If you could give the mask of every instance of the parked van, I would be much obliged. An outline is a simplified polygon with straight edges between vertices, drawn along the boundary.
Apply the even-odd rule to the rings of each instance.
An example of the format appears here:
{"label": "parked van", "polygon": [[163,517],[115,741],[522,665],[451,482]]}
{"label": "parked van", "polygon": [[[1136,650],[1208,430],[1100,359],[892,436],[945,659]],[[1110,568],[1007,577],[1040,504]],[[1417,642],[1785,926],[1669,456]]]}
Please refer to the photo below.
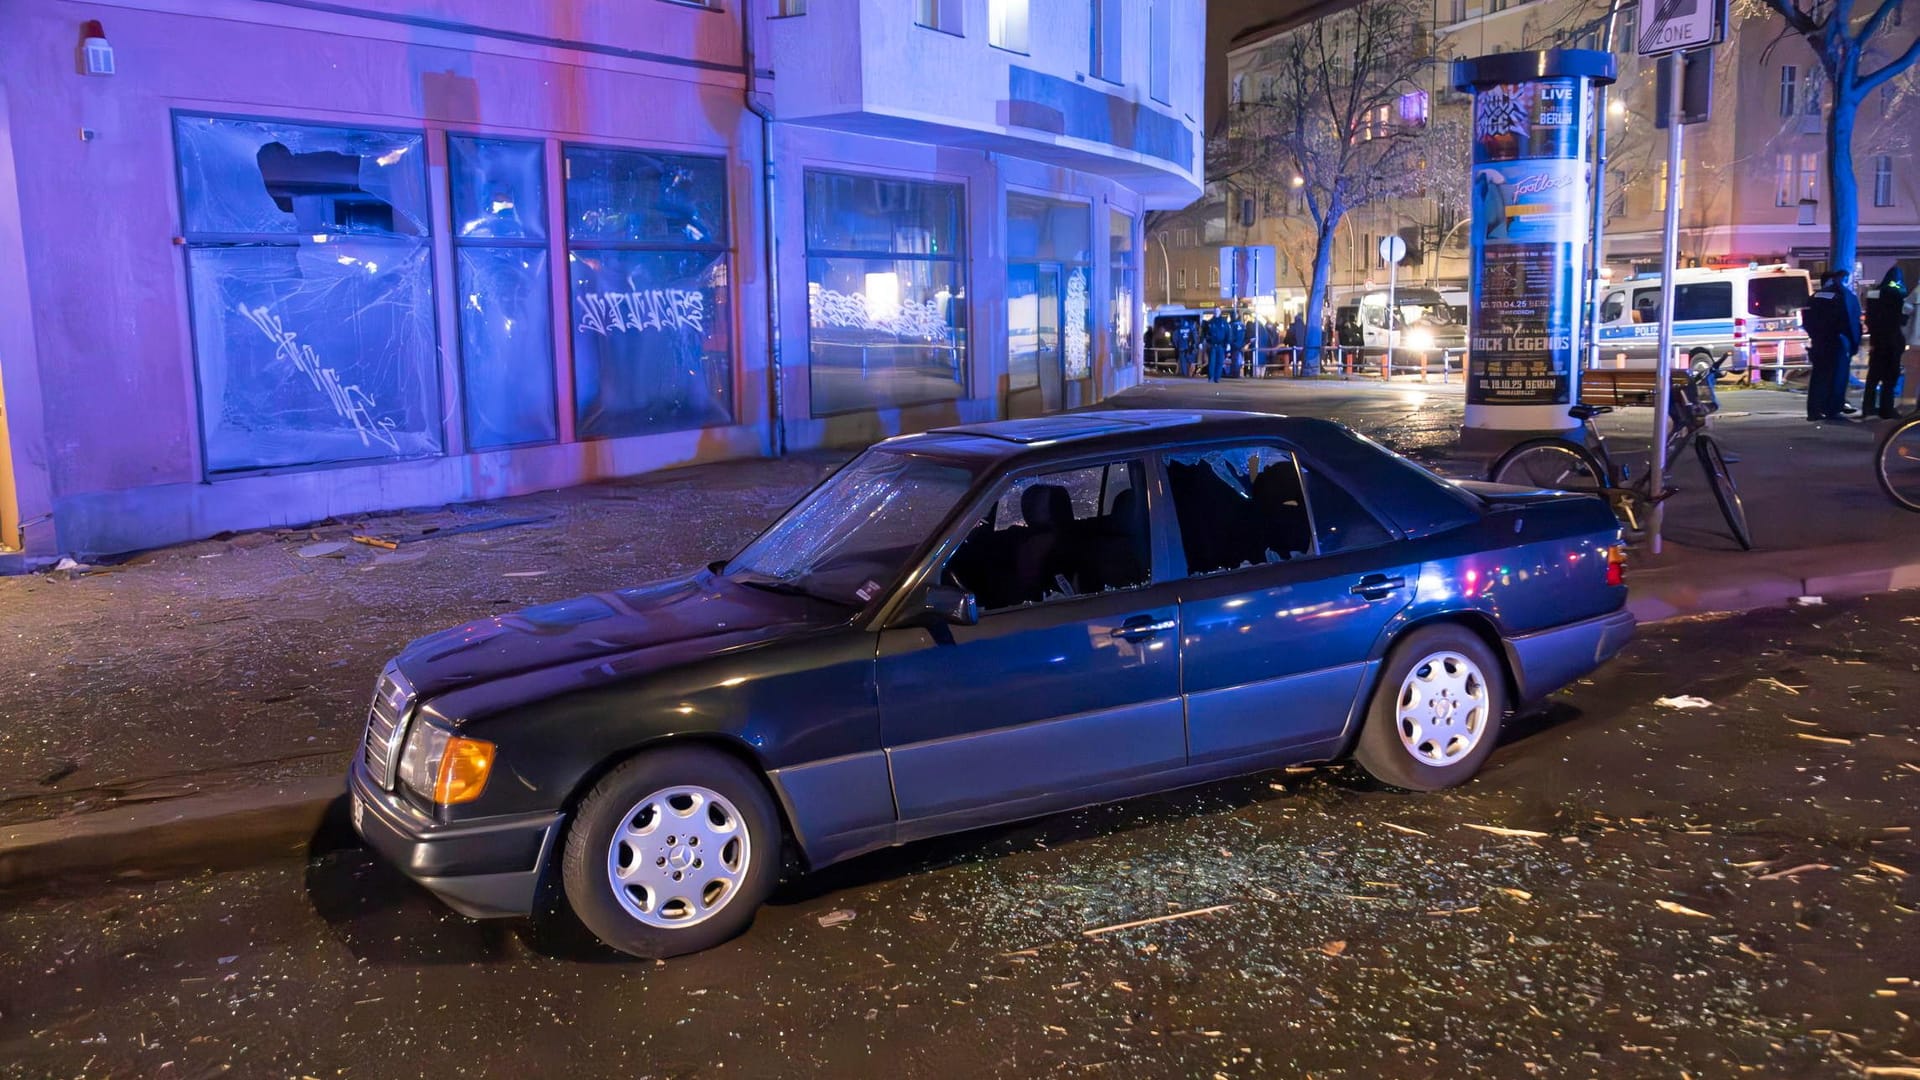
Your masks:
{"label": "parked van", "polygon": [[[1467,326],[1459,310],[1437,290],[1422,286],[1408,286],[1395,289],[1391,298],[1395,312],[1392,321],[1398,330],[1397,344],[1401,353],[1434,353],[1440,350],[1464,351],[1467,343]],[[1371,350],[1384,349],[1390,341],[1389,292],[1383,288],[1369,290],[1352,296],[1339,310],[1337,324],[1341,329],[1341,344],[1362,345]]]}
{"label": "parked van", "polygon": [[[1804,361],[1807,343],[1800,316],[1812,296],[1811,277],[1807,271],[1780,264],[1723,269],[1682,269],[1675,272],[1674,345],[1685,350],[1692,368],[1703,371],[1715,358],[1728,357],[1727,371],[1743,372],[1751,361],[1763,364]],[[1608,288],[1602,297],[1599,336],[1599,366],[1652,367],[1658,350],[1661,283],[1659,273],[1638,276]]]}

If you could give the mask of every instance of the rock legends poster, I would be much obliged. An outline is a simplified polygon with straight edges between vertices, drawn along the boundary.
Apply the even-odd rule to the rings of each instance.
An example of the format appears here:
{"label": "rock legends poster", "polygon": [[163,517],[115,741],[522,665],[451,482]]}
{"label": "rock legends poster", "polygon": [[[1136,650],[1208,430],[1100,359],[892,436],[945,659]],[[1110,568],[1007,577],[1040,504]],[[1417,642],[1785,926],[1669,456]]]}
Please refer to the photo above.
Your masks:
{"label": "rock legends poster", "polygon": [[1467,388],[1468,404],[1521,405],[1570,404],[1572,368],[1578,357],[1580,274],[1586,235],[1590,177],[1584,155],[1587,93],[1581,78],[1569,77],[1480,87],[1475,94],[1472,197],[1472,329]]}

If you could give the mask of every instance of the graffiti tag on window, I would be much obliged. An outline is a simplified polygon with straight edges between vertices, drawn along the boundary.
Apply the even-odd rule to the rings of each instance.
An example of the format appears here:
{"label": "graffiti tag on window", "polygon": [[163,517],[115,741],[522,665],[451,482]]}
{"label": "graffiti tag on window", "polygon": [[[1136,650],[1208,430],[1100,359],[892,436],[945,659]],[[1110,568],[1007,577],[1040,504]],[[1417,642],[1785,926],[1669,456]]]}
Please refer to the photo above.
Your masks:
{"label": "graffiti tag on window", "polygon": [[352,424],[363,445],[378,442],[397,454],[400,445],[393,432],[396,424],[389,418],[375,418],[371,410],[377,403],[356,384],[343,384],[337,370],[324,366],[313,347],[297,342],[297,332],[285,329],[279,316],[273,314],[265,307],[249,307],[243,303],[237,306],[240,313],[261,330],[275,345],[275,358],[288,362],[308,378],[314,387],[326,396],[338,416]]}
{"label": "graffiti tag on window", "polygon": [[673,331],[690,330],[695,333],[705,333],[704,295],[699,291],[686,289],[649,289],[626,292],[607,292],[589,293],[576,298],[581,310],[578,331],[608,336],[616,332]]}

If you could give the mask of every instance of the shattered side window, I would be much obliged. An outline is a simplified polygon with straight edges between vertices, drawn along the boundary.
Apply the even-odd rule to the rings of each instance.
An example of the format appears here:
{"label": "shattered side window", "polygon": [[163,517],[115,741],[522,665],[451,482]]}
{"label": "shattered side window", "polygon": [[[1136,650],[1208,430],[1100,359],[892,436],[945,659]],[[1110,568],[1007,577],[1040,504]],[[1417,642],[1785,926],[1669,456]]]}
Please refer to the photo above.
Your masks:
{"label": "shattered side window", "polygon": [[1014,479],[994,499],[989,515],[971,530],[942,572],[946,583],[974,593],[982,609],[990,612],[1066,598],[1141,587],[1152,582],[1150,523],[1144,497],[1144,465],[1135,459]]}
{"label": "shattered side window", "polygon": [[1291,454],[1278,447],[1255,445],[1169,455],[1166,460],[1168,481],[1189,573],[1200,575],[1283,561],[1314,552],[1315,543],[1298,466]]}
{"label": "shattered side window", "polygon": [[211,474],[433,455],[442,450],[423,135],[414,133],[184,115],[174,117],[206,473]]}

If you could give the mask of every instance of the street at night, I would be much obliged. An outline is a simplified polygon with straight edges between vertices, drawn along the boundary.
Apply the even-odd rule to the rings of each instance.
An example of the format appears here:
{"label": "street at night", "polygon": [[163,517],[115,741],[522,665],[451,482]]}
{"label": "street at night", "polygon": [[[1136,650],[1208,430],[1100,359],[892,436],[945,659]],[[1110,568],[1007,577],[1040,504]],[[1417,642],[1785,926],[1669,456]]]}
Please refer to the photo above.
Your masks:
{"label": "street at night", "polygon": [[[920,844],[860,859],[783,889],[743,937],[708,953],[657,963],[620,959],[558,929],[462,920],[337,834],[322,855],[180,880],[69,885],[10,900],[4,912],[0,1055],[15,1076],[429,1075],[456,1063],[486,1074],[849,1075],[884,1069],[900,1075],[1857,1076],[1862,1066],[1920,1060],[1919,870],[1920,760],[1909,697],[1920,658],[1920,597],[1903,596],[1663,624],[1646,630],[1624,656],[1516,725],[1480,780],[1450,793],[1416,795],[1379,790],[1347,766],[1273,774]],[[1211,908],[1210,913],[1091,936],[1105,926]],[[1690,695],[1712,704],[1683,710],[1659,702]]]}
{"label": "street at night", "polygon": [[676,1077],[1920,1080],[1920,150],[1920,0],[1381,0],[626,0],[0,0],[0,1080]]}

